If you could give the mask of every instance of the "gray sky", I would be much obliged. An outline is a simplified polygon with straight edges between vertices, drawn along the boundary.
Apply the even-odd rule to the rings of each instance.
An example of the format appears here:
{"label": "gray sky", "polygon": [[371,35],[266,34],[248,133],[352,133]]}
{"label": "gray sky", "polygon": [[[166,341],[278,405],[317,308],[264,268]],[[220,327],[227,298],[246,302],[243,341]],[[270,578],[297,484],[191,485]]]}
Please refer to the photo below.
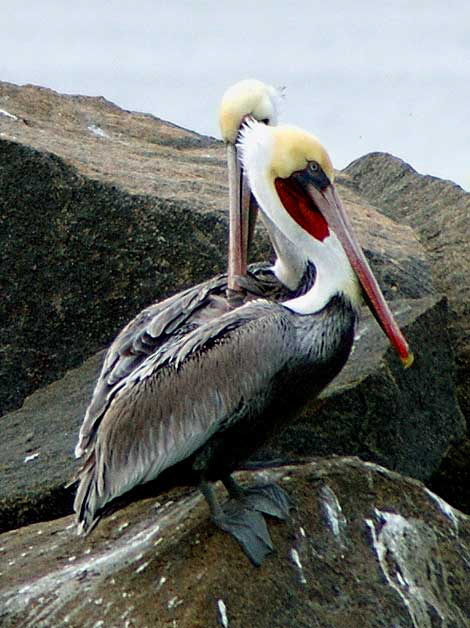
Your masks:
{"label": "gray sky", "polygon": [[0,39],[0,79],[19,84],[34,83],[64,92],[103,96],[124,108],[148,112],[199,132],[218,136],[216,117],[218,103],[225,88],[239,79],[251,77],[288,87],[282,119],[313,131],[325,143],[336,167],[341,168],[365,153],[377,150],[390,152],[408,161],[417,171],[451,179],[470,190],[470,4],[462,0],[364,1],[286,0],[279,2],[264,0],[227,2],[211,0],[201,1],[115,0],[91,1],[43,0],[34,4],[2,1],[2,35]]}

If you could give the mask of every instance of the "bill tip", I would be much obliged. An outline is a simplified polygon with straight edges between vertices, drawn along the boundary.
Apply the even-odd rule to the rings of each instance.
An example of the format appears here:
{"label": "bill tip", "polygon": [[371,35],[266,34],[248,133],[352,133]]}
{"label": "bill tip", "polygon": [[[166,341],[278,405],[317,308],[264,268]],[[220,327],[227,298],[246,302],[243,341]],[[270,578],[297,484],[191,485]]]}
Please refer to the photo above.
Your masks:
{"label": "bill tip", "polygon": [[413,365],[414,359],[414,355],[412,352],[408,352],[406,356],[400,356],[404,368],[408,368]]}

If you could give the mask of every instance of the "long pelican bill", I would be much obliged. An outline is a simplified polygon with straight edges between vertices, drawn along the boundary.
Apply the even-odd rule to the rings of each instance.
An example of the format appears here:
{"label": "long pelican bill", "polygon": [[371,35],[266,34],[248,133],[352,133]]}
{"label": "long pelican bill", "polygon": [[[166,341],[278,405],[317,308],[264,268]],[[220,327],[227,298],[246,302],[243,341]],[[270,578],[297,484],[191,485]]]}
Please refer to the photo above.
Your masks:
{"label": "long pelican bill", "polygon": [[246,275],[249,244],[256,219],[256,211],[255,207],[250,208],[250,189],[239,162],[236,145],[229,143],[227,147],[227,154],[229,185],[229,244],[228,267],[228,289],[235,292],[239,290],[236,281],[236,276]]}
{"label": "long pelican bill", "polygon": [[340,241],[360,282],[366,297],[366,301],[374,316],[398,354],[405,368],[409,367],[413,363],[414,357],[387,303],[375,277],[363,252],[355,237],[349,218],[337,193],[334,184],[330,183],[321,190],[313,184],[307,184],[307,191],[325,219]]}

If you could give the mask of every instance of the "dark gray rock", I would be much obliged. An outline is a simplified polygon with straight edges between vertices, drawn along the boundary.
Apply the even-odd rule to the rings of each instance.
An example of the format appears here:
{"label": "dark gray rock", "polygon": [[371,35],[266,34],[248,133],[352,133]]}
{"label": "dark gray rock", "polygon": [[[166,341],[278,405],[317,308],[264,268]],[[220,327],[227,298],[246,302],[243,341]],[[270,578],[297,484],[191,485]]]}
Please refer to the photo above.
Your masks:
{"label": "dark gray rock", "polygon": [[[469,288],[470,264],[470,194],[454,183],[419,174],[407,163],[391,155],[380,153],[372,153],[352,162],[344,172],[344,183],[393,219],[412,226],[425,249],[432,267],[436,288],[448,297],[450,313],[449,320],[450,336],[456,357],[456,373],[457,395],[467,423],[470,419],[470,292]],[[467,437],[450,448],[441,468],[432,479],[432,486],[451,503],[469,513],[470,511],[470,437],[467,432]],[[439,328],[430,328],[430,337],[436,340],[441,332]]]}
{"label": "dark gray rock", "polygon": [[452,505],[459,507],[459,509],[468,514],[470,513],[470,438],[467,431],[467,436],[460,441],[451,446],[445,456],[440,466],[428,482],[430,489],[442,496]]}
{"label": "dark gray rock", "polygon": [[449,329],[457,361],[457,378],[459,399],[465,416],[470,417],[470,294],[468,278],[470,274],[470,194],[454,183],[418,174],[410,165],[391,155],[380,153],[372,153],[352,162],[344,171],[345,178],[354,190],[395,221],[412,226],[426,251],[431,264],[437,290],[448,297],[450,312]]}
{"label": "dark gray rock", "polygon": [[104,352],[100,352],[86,361],[79,368],[71,370],[61,379],[37,391],[26,400],[21,409],[6,415],[2,418],[3,437],[1,446],[0,483],[0,531],[6,530],[68,514],[72,511],[74,489],[67,486],[73,479],[75,469],[74,450],[79,428],[100,370]]}
{"label": "dark gray rock", "polygon": [[0,141],[0,264],[2,279],[1,319],[5,322],[0,331],[2,354],[0,389],[0,406],[4,409],[18,406],[27,393],[58,376],[110,342],[119,328],[158,295],[162,296],[220,272],[225,264],[224,242],[226,237],[226,223],[215,213],[195,211],[187,202],[133,195],[109,185],[85,178],[61,159],[12,142]]}
{"label": "dark gray rock", "polygon": [[239,480],[249,482],[271,479],[281,482],[297,505],[288,523],[268,521],[276,551],[256,570],[233,540],[211,524],[207,507],[199,493],[176,491],[166,496],[156,510],[154,498],[138,502],[102,521],[91,537],[77,539],[69,518],[34,525],[0,535],[0,620],[3,626],[58,626],[85,627],[111,625],[206,627],[227,626],[348,628],[353,625],[368,628],[447,626],[469,628],[470,600],[468,593],[468,567],[470,563],[470,519],[424,488],[421,484],[370,463],[340,458],[319,460],[303,466],[280,468],[257,474],[242,473]]}

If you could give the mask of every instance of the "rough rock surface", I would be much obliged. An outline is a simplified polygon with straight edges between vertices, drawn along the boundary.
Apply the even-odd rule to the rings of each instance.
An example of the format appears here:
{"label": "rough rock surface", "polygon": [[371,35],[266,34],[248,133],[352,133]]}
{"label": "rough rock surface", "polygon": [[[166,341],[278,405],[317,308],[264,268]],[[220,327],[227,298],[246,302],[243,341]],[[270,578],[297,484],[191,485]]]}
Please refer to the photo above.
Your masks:
{"label": "rough rock surface", "polygon": [[[118,329],[142,308],[161,297],[225,269],[226,215],[226,194],[225,151],[221,143],[147,115],[125,111],[102,99],[61,95],[44,88],[0,83],[0,186],[0,305],[2,362],[0,366],[0,414],[19,406],[25,397],[39,387],[54,380],[109,343]],[[409,227],[398,226],[365,203],[354,192],[340,185],[340,193],[344,196],[358,234],[389,296],[418,297],[431,293],[431,278],[425,255]],[[266,238],[259,237],[253,255],[255,259],[267,258]]]}
{"label": "rough rock surface", "polygon": [[[199,494],[174,492],[157,509],[154,498],[139,502],[103,521],[90,538],[76,538],[70,518],[35,525],[0,535],[0,619],[3,626],[45,627],[63,625],[83,628],[103,625],[209,627],[214,626],[272,628],[288,626],[334,628],[365,627],[438,627],[468,628],[470,624],[469,568],[470,562],[470,520],[419,484],[375,465],[352,459],[319,460],[299,467],[285,467],[258,474],[258,480],[274,479],[282,483],[297,505],[288,523],[268,522],[276,550],[259,569],[253,567],[232,539],[214,527],[209,519],[207,507]],[[253,481],[252,474],[242,473],[242,480]]]}
{"label": "rough rock surface", "polygon": [[6,415],[1,419],[4,436],[1,443],[0,484],[0,532],[33,522],[46,520],[72,512],[73,487],[65,488],[72,480],[77,467],[74,457],[74,449],[77,439],[79,427],[93,390],[104,356],[103,351],[88,359],[80,368],[70,370],[63,378],[37,391],[27,399],[21,409]]}
{"label": "rough rock surface", "polygon": [[47,89],[0,84],[0,107],[14,118],[0,114],[0,260],[2,293],[1,316],[7,323],[0,339],[3,357],[0,390],[0,408],[17,407],[27,393],[76,365],[110,341],[118,328],[151,301],[216,273],[225,267],[226,225],[223,200],[226,194],[224,150],[220,143],[144,114],[131,114],[102,99],[64,96]]}
{"label": "rough rock surface", "polygon": [[345,180],[350,182],[354,190],[394,220],[412,226],[429,256],[437,290],[447,295],[451,314],[449,328],[456,356],[459,396],[464,414],[470,418],[470,294],[468,278],[470,274],[470,194],[454,183],[429,176],[420,175],[409,165],[396,157],[381,153],[372,153],[351,163],[344,172]]}
{"label": "rough rock surface", "polygon": [[[352,356],[343,371],[324,392],[319,400],[307,407],[300,422],[289,428],[269,446],[255,456],[257,460],[289,459],[294,460],[313,455],[354,454],[426,481],[437,468],[450,443],[462,436],[465,425],[454,394],[453,381],[453,356],[444,332],[439,337],[439,342],[429,343],[426,339],[428,327],[446,328],[446,301],[433,296],[420,299],[399,300],[394,302],[393,310],[411,343],[419,349],[413,369],[404,370],[377,324],[366,315],[359,329]],[[2,459],[0,482],[0,531],[71,513],[72,490],[63,488],[73,476],[76,464],[72,455],[79,428],[101,365],[102,352],[88,360],[79,368],[67,373],[64,378],[33,394],[21,409],[5,416],[3,438],[0,448]]]}
{"label": "rough rock surface", "polygon": [[[432,267],[435,284],[438,291],[447,295],[449,303],[449,331],[456,358],[456,377],[458,398],[468,425],[470,418],[470,292],[469,288],[470,264],[470,194],[454,183],[418,174],[409,164],[388,154],[372,153],[352,162],[345,170],[343,181],[355,191],[393,219],[412,226],[425,249]],[[440,470],[432,480],[432,486],[451,502],[470,512],[470,433],[466,438],[451,448]],[[440,327],[432,329],[432,337],[436,338],[440,332]]]}

